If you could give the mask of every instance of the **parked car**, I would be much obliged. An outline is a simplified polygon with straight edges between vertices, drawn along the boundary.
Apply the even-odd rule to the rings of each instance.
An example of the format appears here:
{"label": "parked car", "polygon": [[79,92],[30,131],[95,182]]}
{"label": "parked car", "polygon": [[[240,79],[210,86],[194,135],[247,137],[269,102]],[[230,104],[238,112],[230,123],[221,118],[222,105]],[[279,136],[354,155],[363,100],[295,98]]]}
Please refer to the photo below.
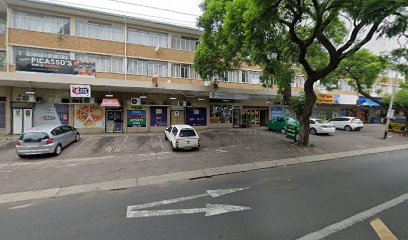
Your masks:
{"label": "parked car", "polygon": [[354,117],[335,117],[330,120],[330,124],[331,123],[338,129],[343,129],[347,131],[351,131],[354,130],[358,131],[362,129],[364,126],[363,122],[358,118]]}
{"label": "parked car", "polygon": [[166,129],[165,132],[165,139],[170,141],[171,146],[173,151],[177,150],[178,149],[193,149],[198,150],[200,146],[199,141],[199,136],[195,129],[192,127],[188,125],[172,125]]}
{"label": "parked car", "polygon": [[276,131],[280,131],[283,134],[285,134],[287,130],[287,126],[292,125],[296,126],[296,133],[298,134],[300,131],[300,126],[299,122],[295,119],[291,117],[278,117],[268,121],[266,124],[266,128],[268,131],[272,130]]}
{"label": "parked car", "polygon": [[48,124],[44,124],[32,128],[23,133],[20,137],[16,142],[16,151],[19,156],[23,157],[27,155],[46,154],[52,154],[57,155],[61,154],[63,148],[74,142],[80,141],[80,135],[76,129],[70,126],[64,125]]}
{"label": "parked car", "polygon": [[326,120],[320,119],[311,118],[310,120],[310,124],[309,133],[313,135],[318,134],[323,134],[335,133],[335,126],[331,123]]}

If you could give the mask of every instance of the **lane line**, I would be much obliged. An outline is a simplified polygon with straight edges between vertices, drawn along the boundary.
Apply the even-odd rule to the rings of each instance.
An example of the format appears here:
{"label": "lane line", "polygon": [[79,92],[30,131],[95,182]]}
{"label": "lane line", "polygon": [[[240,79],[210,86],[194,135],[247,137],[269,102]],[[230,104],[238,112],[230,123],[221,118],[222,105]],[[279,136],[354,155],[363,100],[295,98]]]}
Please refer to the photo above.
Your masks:
{"label": "lane line", "polygon": [[22,205],[11,207],[8,209],[12,210],[25,208],[30,207],[36,205],[32,203],[33,204],[28,204]]}
{"label": "lane line", "polygon": [[367,210],[359,213],[341,221],[333,224],[315,232],[305,235],[297,240],[318,240],[322,239],[339,231],[347,228],[357,223],[367,219],[377,214],[400,204],[408,200],[408,193],[404,194]]}
{"label": "lane line", "polygon": [[77,147],[74,152],[76,152],[87,142],[94,137],[92,137],[92,136],[88,138]]}
{"label": "lane line", "polygon": [[378,218],[370,222],[370,224],[377,234],[381,240],[398,240],[396,237],[384,223]]}
{"label": "lane line", "polygon": [[124,141],[124,143],[126,143],[128,138],[128,135],[126,135]]}

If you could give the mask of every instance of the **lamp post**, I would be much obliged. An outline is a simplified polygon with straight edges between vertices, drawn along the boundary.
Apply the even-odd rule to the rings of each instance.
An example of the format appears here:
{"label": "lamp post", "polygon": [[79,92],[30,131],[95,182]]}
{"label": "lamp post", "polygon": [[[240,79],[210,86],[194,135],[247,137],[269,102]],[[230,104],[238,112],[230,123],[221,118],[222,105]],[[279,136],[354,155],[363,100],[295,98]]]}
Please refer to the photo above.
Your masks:
{"label": "lamp post", "polygon": [[[392,116],[390,115],[394,115],[392,113],[393,104],[395,95],[395,90],[397,83],[398,71],[395,71],[395,76],[393,80],[392,91],[389,107],[387,112],[385,129],[383,139],[385,140],[387,139],[388,131],[388,127],[390,123],[390,119]],[[399,62],[398,63],[399,65]]]}

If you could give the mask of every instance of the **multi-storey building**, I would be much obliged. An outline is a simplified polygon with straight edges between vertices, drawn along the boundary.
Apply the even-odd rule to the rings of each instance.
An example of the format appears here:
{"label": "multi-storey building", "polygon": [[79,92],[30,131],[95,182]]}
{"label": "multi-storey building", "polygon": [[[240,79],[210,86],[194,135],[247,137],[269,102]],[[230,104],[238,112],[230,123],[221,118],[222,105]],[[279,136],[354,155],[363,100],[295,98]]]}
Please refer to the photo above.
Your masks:
{"label": "multi-storey building", "polygon": [[[287,107],[281,106],[276,97],[276,88],[263,88],[259,81],[261,69],[253,66],[243,66],[239,70],[228,72],[226,82],[219,82],[219,88],[215,91],[209,83],[200,79],[193,66],[194,52],[202,31],[195,28],[186,27],[93,10],[22,0],[0,0],[0,134],[17,134],[34,125],[55,122],[72,125],[82,132],[92,133],[111,132],[137,132],[162,131],[168,124],[185,123],[202,128],[239,127],[246,120],[248,126],[262,126],[269,119],[277,115],[290,112]],[[328,98],[319,103],[352,110],[357,100],[356,92],[348,91],[338,91],[333,93],[331,102]],[[297,96],[302,90],[301,78],[293,83],[293,94]],[[338,96],[336,103],[333,96]]]}

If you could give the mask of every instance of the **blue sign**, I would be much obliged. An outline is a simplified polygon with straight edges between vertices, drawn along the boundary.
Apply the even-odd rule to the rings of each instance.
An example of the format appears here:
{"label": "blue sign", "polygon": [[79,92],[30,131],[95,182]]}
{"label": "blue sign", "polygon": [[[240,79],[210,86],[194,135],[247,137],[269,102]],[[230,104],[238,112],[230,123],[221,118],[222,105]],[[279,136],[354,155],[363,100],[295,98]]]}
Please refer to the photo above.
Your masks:
{"label": "blue sign", "polygon": [[[374,107],[380,106],[380,105],[367,98],[363,96],[360,96],[358,97],[357,106],[376,106]],[[375,97],[376,100],[381,101],[382,101],[382,99],[378,97]]]}
{"label": "blue sign", "polygon": [[282,107],[272,107],[271,110],[271,119],[275,119],[275,118],[283,116],[282,115]]}
{"label": "blue sign", "polygon": [[152,107],[150,108],[151,112],[151,126],[167,126],[167,107]]}
{"label": "blue sign", "polygon": [[207,113],[207,108],[203,107],[205,108],[187,108],[186,111],[186,124],[193,126],[206,126],[207,124],[207,117],[206,119]]}

